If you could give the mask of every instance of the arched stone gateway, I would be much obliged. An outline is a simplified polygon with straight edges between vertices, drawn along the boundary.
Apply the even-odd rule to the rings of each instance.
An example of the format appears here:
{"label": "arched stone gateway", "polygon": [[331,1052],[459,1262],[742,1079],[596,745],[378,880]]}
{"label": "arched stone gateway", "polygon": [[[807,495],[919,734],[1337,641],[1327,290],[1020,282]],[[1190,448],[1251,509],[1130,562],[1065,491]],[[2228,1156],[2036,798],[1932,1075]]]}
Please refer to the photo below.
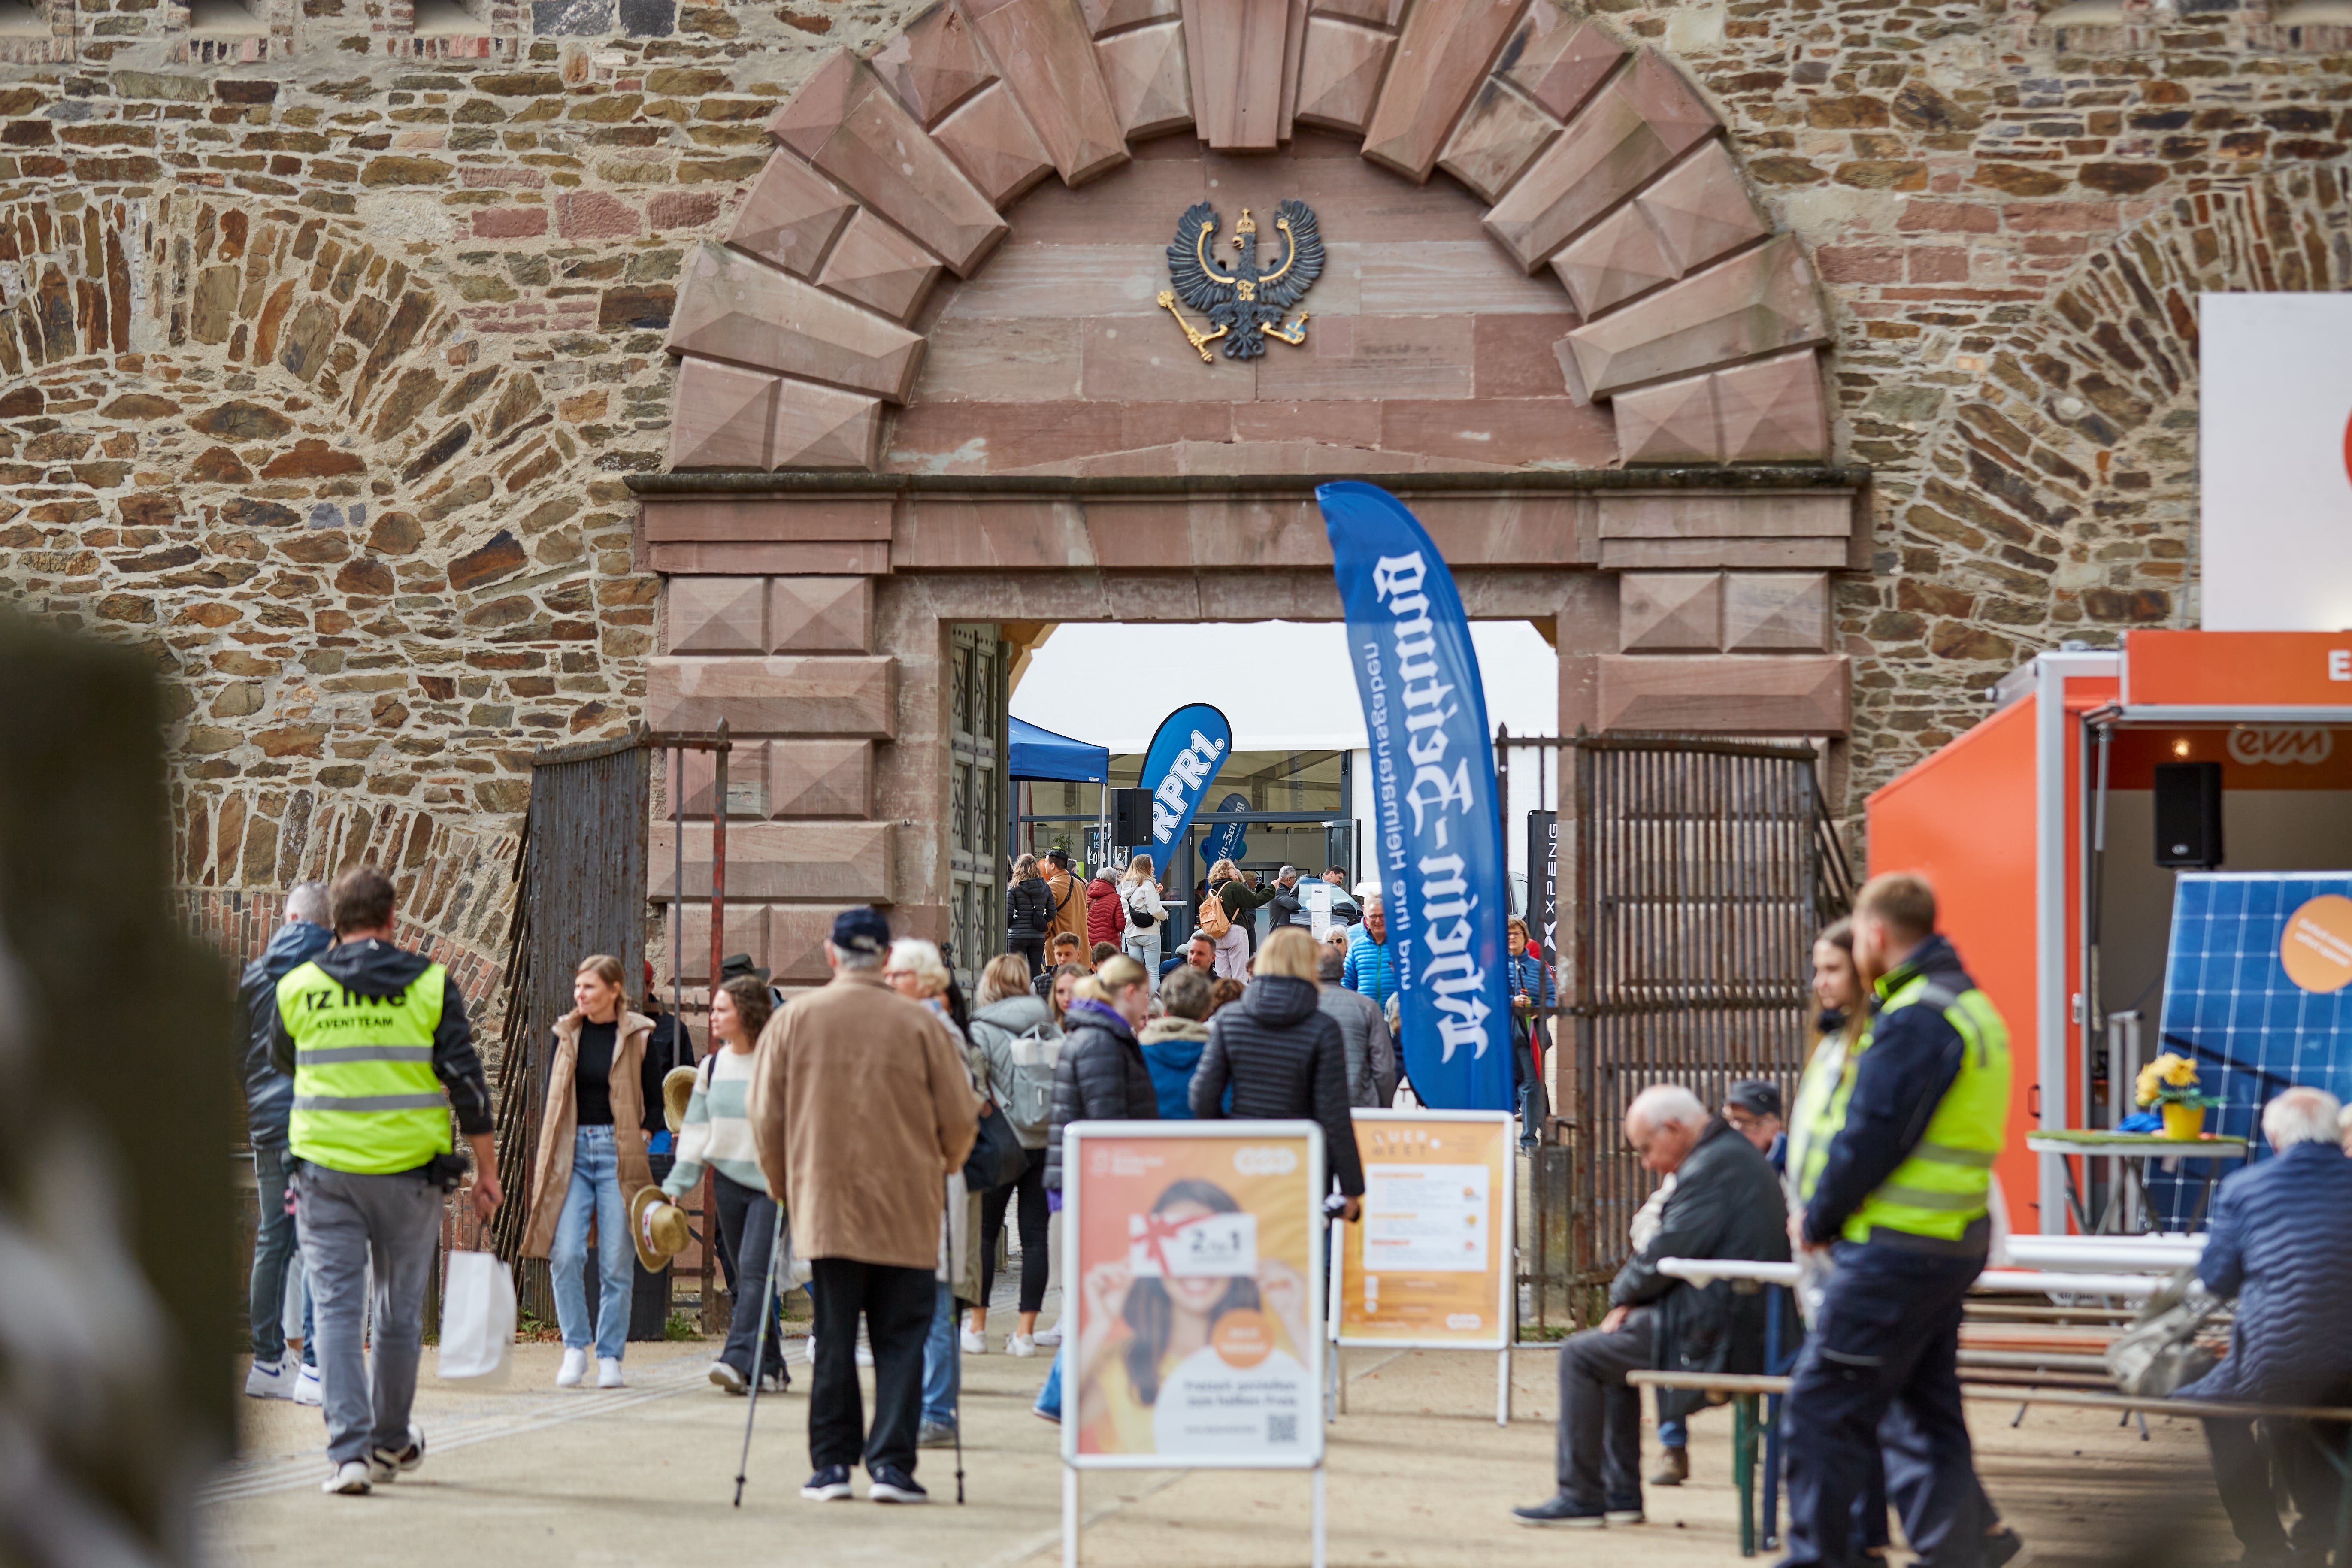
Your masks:
{"label": "arched stone gateway", "polygon": [[[761,952],[784,982],[822,976],[821,935],[845,902],[894,902],[901,928],[954,938],[965,959],[997,945],[993,731],[1005,643],[1062,620],[1330,619],[1339,612],[1313,483],[1341,473],[1374,478],[1407,499],[1446,550],[1473,615],[1536,620],[1560,651],[1562,727],[1843,736],[1849,679],[1829,634],[1830,574],[1863,564],[1862,472],[1832,464],[1818,353],[1829,329],[1808,258],[1752,198],[1715,113],[1667,61],[1532,0],[947,0],[868,59],[836,54],[770,121],[777,149],[719,242],[688,253],[668,344],[680,360],[668,473],[637,477],[640,556],[666,577],[662,649],[648,669],[647,714],[657,730],[730,727],[747,740],[730,776],[730,946]],[[1217,224],[1195,241],[1228,255],[1248,208],[1265,271],[1281,273],[1308,225],[1276,226],[1289,200],[1310,208],[1325,266],[1255,356],[1230,356],[1168,262],[1181,217],[1205,201]],[[708,827],[688,824],[688,886],[708,889]],[[707,773],[686,808],[711,812]],[[686,970],[709,942],[688,930]]]}

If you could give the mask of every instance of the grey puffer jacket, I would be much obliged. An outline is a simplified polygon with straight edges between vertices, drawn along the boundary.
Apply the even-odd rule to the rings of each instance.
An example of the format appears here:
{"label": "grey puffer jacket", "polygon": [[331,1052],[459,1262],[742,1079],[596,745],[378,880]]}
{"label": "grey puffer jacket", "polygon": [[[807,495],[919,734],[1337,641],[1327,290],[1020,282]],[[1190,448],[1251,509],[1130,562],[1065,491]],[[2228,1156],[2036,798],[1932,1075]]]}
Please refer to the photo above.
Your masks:
{"label": "grey puffer jacket", "polygon": [[1346,1050],[1347,1078],[1351,1107],[1384,1109],[1392,1097],[1398,1079],[1393,1040],[1381,1009],[1368,997],[1336,983],[1325,983],[1318,996],[1318,1010],[1339,1023]]}
{"label": "grey puffer jacket", "polygon": [[1062,1189],[1063,1130],[1071,1122],[1094,1120],[1156,1120],[1160,1112],[1150,1072],[1134,1034],[1119,1015],[1099,1003],[1081,998],[1066,1013],[1064,1044],[1055,1072],[1053,1114],[1045,1179],[1048,1190]]}

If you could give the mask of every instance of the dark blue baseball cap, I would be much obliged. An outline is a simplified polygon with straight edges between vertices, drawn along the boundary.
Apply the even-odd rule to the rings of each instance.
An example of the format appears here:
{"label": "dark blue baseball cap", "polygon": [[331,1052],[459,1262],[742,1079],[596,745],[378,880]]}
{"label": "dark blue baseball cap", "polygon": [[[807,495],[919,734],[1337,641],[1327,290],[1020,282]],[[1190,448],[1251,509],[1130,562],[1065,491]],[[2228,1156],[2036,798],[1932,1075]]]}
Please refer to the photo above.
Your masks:
{"label": "dark blue baseball cap", "polygon": [[832,928],[831,943],[844,952],[886,954],[889,949],[891,937],[887,922],[880,912],[871,907],[859,907],[845,910],[837,917]]}

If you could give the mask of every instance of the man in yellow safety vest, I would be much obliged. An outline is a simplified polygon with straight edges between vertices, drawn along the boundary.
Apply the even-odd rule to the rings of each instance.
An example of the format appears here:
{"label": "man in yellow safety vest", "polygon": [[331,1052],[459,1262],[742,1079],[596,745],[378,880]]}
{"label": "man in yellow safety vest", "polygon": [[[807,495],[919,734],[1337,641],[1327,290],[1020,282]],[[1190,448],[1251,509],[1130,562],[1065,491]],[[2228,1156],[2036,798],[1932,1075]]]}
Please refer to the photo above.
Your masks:
{"label": "man in yellow safety vest", "polygon": [[1937,1568],[1977,1568],[1988,1547],[1958,1380],[1958,1333],[1966,1292],[1984,1266],[1990,1241],[1991,1169],[2006,1138],[2011,1067],[2006,1026],[1936,928],[1936,898],[1923,878],[1895,872],[1874,879],[1859,894],[1853,918],[1854,963],[1872,991],[1873,1027],[1850,1047],[1834,1086],[1801,1096],[1797,1188],[1811,1194],[1790,1227],[1797,1247],[1831,1249],[1837,1267],[1796,1367],[1783,1417],[1790,1521],[1784,1568],[1843,1568],[1860,1560],[1854,1503],[1884,1449],[1887,1494],[1901,1514],[1910,1548]]}
{"label": "man in yellow safety vest", "polygon": [[[463,1175],[449,1128],[452,1110],[474,1152],[474,1206],[486,1221],[499,1204],[490,1100],[458,988],[441,964],[394,945],[395,888],[373,865],[361,865],[337,878],[328,899],[336,945],[287,973],[278,985],[272,1058],[293,1080],[289,1138],[298,1232],[313,1304],[331,1472],[323,1489],[331,1494],[361,1495],[423,1462],[424,1434],[409,1423],[422,1341],[424,1303],[446,1194]],[[375,1261],[371,1343],[363,1348],[367,1269]]]}

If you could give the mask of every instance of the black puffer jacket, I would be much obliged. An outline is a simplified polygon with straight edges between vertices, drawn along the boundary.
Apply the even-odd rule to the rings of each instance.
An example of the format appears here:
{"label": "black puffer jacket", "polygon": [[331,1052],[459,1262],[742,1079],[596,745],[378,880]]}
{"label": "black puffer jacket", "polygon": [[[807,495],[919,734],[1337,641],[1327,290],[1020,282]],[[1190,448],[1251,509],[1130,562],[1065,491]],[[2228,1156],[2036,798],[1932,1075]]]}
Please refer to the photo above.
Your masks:
{"label": "black puffer jacket", "polygon": [[[1328,1172],[1344,1195],[1360,1196],[1365,1184],[1350,1113],[1345,1042],[1338,1021],[1318,1010],[1319,989],[1314,983],[1287,976],[1267,975],[1250,981],[1241,999],[1218,1011],[1210,1021],[1209,1039],[1189,1089],[1188,1100],[1197,1118],[1312,1119],[1322,1124]],[[1234,1095],[1230,1113],[1221,1105],[1229,1082]]]}
{"label": "black puffer jacket", "polygon": [[1045,1182],[1048,1190],[1060,1190],[1064,1129],[1071,1122],[1093,1120],[1157,1120],[1159,1107],[1149,1067],[1135,1037],[1125,1022],[1103,1005],[1080,999],[1066,1014],[1064,1042],[1055,1070]]}
{"label": "black puffer jacket", "polygon": [[1047,885],[1042,878],[1034,876],[1009,886],[1006,895],[1006,922],[1008,941],[1020,942],[1041,940],[1046,935],[1053,916],[1053,900]]}

